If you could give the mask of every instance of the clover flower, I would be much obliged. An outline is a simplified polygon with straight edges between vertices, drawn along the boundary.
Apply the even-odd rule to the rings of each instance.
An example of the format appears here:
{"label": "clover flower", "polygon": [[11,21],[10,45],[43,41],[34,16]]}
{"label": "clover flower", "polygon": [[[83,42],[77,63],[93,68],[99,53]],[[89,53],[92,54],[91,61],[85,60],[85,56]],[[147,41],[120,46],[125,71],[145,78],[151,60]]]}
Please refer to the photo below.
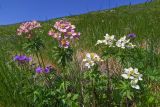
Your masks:
{"label": "clover flower", "polygon": [[[30,33],[33,29],[41,27],[40,23],[39,23],[36,21],[32,21],[30,22],[26,22],[21,24],[17,30],[17,35],[20,35]],[[29,34],[28,36],[30,36]]]}
{"label": "clover flower", "polygon": [[48,73],[52,71],[53,70],[52,66],[48,66],[44,68],[43,68],[39,66],[35,69],[36,73],[44,73],[42,72],[47,73]]}
{"label": "clover flower", "polygon": [[139,73],[137,68],[133,69],[131,66],[130,68],[126,68],[124,69],[124,73],[120,75],[125,79],[130,79],[131,80],[130,84],[131,82],[131,87],[136,89],[140,89],[139,85],[137,84],[140,79],[141,82],[142,78],[143,75]]}
{"label": "clover flower", "polygon": [[103,37],[106,39],[102,40],[98,40],[96,44],[96,45],[104,43],[103,44],[110,46],[108,47],[115,47],[113,46],[114,42],[115,40],[116,42],[115,37],[114,35],[109,36],[111,35],[107,34]]}
{"label": "clover flower", "polygon": [[17,55],[13,57],[14,62],[15,61],[18,61],[19,64],[29,63],[32,59],[31,57],[28,57],[24,55]]}
{"label": "clover flower", "polygon": [[75,29],[76,28],[75,25],[73,25],[69,22],[65,20],[60,20],[56,22],[55,21],[54,27],[56,30],[51,29],[48,33],[49,36],[51,36],[58,41],[60,47],[65,48],[69,48],[70,44],[70,42],[74,40],[75,39],[79,39],[80,35],[80,32],[76,32]]}
{"label": "clover flower", "polygon": [[84,59],[83,58],[83,62],[86,63],[83,65],[89,69],[95,65],[97,61],[98,62],[104,61],[95,53],[87,53]]}

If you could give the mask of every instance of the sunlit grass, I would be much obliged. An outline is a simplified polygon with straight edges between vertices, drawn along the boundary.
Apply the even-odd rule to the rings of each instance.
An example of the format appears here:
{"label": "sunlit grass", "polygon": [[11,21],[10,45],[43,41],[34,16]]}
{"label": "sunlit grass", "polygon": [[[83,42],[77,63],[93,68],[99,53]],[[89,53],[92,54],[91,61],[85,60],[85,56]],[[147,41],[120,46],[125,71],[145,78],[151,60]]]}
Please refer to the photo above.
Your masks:
{"label": "sunlit grass", "polygon": [[[99,53],[103,50],[99,47],[95,47],[96,41],[103,38],[106,33],[114,34],[120,37],[126,35],[130,33],[136,33],[137,37],[135,41],[141,49],[134,51],[137,59],[131,60],[138,62],[134,65],[144,70],[144,73],[152,74],[149,76],[152,78],[148,78],[149,83],[153,88],[152,93],[156,95],[158,101],[160,96],[159,92],[160,86],[157,84],[160,84],[160,78],[157,76],[160,76],[160,29],[160,9],[158,6],[160,5],[160,1],[158,0],[156,2],[143,4],[132,6],[126,6],[118,8],[112,9],[113,11],[108,10],[106,11],[88,13],[83,15],[77,16],[65,17],[70,21],[76,25],[77,30],[81,32],[81,36],[79,40],[74,47],[76,49],[81,52],[91,51]],[[26,85],[26,87],[32,87],[33,83],[29,82],[26,74],[22,77],[24,70],[18,68],[12,61],[12,56],[19,52],[19,44],[17,43],[18,39],[16,36],[16,30],[19,24],[8,26],[1,26],[0,29],[0,89],[0,105],[10,106],[12,105],[16,107],[19,106],[26,106],[31,104],[28,99],[31,96],[25,96],[25,94],[19,92],[23,91],[21,85]],[[41,22],[42,26],[40,35],[43,39],[45,43],[45,51],[42,51],[43,55],[50,62],[57,64],[53,59],[52,53],[53,43],[52,39],[47,36],[48,32],[54,23],[58,19],[54,19],[45,22]],[[69,69],[73,73],[69,74],[67,72],[68,77],[67,80],[72,79],[72,84],[76,87],[75,91],[79,91],[80,83],[78,83],[80,78],[75,78],[80,70],[76,60]],[[59,68],[62,66],[58,66]]]}

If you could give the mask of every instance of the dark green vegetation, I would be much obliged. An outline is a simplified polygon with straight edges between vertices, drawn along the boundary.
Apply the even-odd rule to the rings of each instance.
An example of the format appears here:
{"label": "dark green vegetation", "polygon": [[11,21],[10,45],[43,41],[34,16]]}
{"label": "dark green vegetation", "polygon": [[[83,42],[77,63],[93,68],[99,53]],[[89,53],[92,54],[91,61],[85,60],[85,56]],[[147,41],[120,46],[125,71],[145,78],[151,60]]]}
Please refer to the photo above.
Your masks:
{"label": "dark green vegetation", "polygon": [[[95,47],[96,40],[103,39],[103,37],[106,33],[113,34],[117,36],[122,36],[126,35],[130,33],[134,33],[138,36],[134,41],[139,45],[140,49],[133,53],[135,58],[131,59],[124,60],[130,62],[135,66],[141,69],[146,79],[143,81],[147,88],[141,89],[143,90],[134,97],[138,107],[150,107],[154,106],[156,107],[160,106],[160,0],[157,0],[151,3],[147,3],[133,6],[126,6],[109,10],[97,12],[94,12],[78,16],[65,17],[70,21],[77,27],[77,31],[81,31],[81,36],[79,42],[78,40],[74,49],[75,51],[82,52],[84,51],[101,53],[102,49],[99,47]],[[33,74],[27,72],[29,71],[26,69],[19,69],[16,65],[12,60],[12,56],[19,52],[21,48],[17,41],[20,41],[16,34],[16,30],[19,24],[15,25],[3,26],[0,27],[0,106],[10,106],[12,105],[16,107],[28,106],[41,106],[40,102],[36,102],[36,96],[34,99],[35,101],[31,100],[33,91],[31,91],[28,89],[35,89],[28,77]],[[45,51],[42,51],[44,57],[51,62],[56,63],[52,55],[53,41],[49,36],[48,38],[48,32],[53,25],[57,19],[53,19],[45,22],[41,22],[42,27],[39,34],[43,40],[45,44]],[[77,93],[81,87],[81,83],[78,82],[80,78],[75,78],[79,70],[78,66],[76,62],[71,62],[72,67],[68,67],[69,73],[66,73],[68,82],[69,80],[73,87],[75,87],[74,91]],[[35,90],[34,93],[35,96],[39,94],[39,101],[43,102],[44,106],[49,100],[47,94],[52,91],[45,91],[43,90]],[[98,99],[100,104],[105,104],[102,100],[104,99]],[[59,97],[56,92],[52,94],[56,97]],[[119,102],[119,99],[115,99],[115,102]],[[90,104],[86,100],[86,105]],[[117,94],[117,98],[121,98]],[[105,105],[98,105],[103,107]],[[67,106],[65,105],[58,105],[61,106]],[[60,68],[62,66],[57,66]],[[141,94],[138,98],[137,96]],[[46,102],[43,100],[46,99]],[[61,102],[58,103],[61,104]]]}

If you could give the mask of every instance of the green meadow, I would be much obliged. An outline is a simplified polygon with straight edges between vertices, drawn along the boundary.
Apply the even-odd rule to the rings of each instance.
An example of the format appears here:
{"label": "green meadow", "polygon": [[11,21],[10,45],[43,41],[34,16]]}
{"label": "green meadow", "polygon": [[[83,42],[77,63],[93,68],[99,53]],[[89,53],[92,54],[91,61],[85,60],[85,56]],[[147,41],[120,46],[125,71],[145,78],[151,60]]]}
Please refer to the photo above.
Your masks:
{"label": "green meadow", "polygon": [[[32,51],[26,49],[27,43],[26,39],[16,34],[17,30],[21,23],[19,23],[12,25],[0,26],[0,107],[73,107],[160,107],[160,0],[156,0],[152,2],[130,6],[123,6],[109,10],[105,10],[96,12],[92,12],[81,15],[64,17],[41,22],[40,23],[42,27],[35,31],[43,45],[40,50]],[[61,50],[62,54],[54,50],[57,45],[56,41],[52,37],[48,36],[48,32],[53,26],[55,22],[62,19],[69,21],[76,26],[76,31],[81,33],[79,40],[76,40],[72,47],[73,52]],[[132,41],[136,44],[136,48],[132,50],[125,50],[120,53],[116,53],[118,50],[102,47],[104,46],[95,46],[97,40],[102,40],[107,33],[110,35],[114,35],[119,38],[132,33],[136,34],[136,38]],[[51,64],[57,69],[49,74],[37,74],[34,69],[30,65],[20,66],[13,60],[13,56],[19,54],[24,54],[28,56],[32,56],[33,63],[39,63],[37,56],[39,54],[40,60],[43,64]],[[81,64],[83,58],[87,52],[92,53],[96,53],[105,60],[109,67],[110,75],[106,72],[101,72],[95,66],[95,69],[83,71]],[[120,76],[124,68],[129,68],[130,66],[138,68],[140,73],[143,74],[143,79],[140,83],[141,90],[132,89],[127,81]],[[60,56],[67,55],[70,57],[70,53],[72,60],[66,59]],[[105,54],[114,54],[113,57]],[[65,61],[65,67],[62,62]],[[61,60],[57,60],[57,58],[61,58]],[[34,46],[37,45],[33,43]]]}

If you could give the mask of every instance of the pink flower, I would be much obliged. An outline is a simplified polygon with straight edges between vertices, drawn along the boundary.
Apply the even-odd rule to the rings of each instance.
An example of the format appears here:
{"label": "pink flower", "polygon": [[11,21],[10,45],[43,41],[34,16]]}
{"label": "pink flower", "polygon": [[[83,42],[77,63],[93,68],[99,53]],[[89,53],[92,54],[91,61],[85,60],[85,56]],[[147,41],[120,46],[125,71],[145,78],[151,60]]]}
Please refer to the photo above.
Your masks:
{"label": "pink flower", "polygon": [[67,48],[70,46],[70,42],[73,40],[78,38],[79,40],[80,34],[80,33],[75,31],[75,27],[76,29],[75,25],[73,25],[69,22],[65,20],[60,20],[56,22],[55,21],[54,28],[58,31],[56,31],[52,29],[48,32],[48,35],[53,37],[54,38],[58,40],[59,44],[60,47]]}
{"label": "pink flower", "polygon": [[53,37],[54,38],[58,40],[60,40],[61,36],[61,33],[59,32],[55,32],[52,28],[48,33],[48,35]]}
{"label": "pink flower", "polygon": [[52,28],[48,33],[49,36],[53,36],[55,32]]}
{"label": "pink flower", "polygon": [[60,47],[68,48],[70,44],[69,41],[68,41],[64,39],[60,41]]}
{"label": "pink flower", "polygon": [[67,21],[63,20],[60,20],[56,22],[54,26],[55,28],[61,32],[65,33],[65,31],[66,33],[68,29],[73,29],[71,30],[75,29],[75,26],[73,25],[71,25],[71,23]]}
{"label": "pink flower", "polygon": [[32,30],[36,28],[37,28],[41,27],[40,23],[36,22],[38,21],[33,21],[31,22],[26,22],[21,24],[17,30],[17,35],[20,35],[30,33],[31,31]]}
{"label": "pink flower", "polygon": [[80,32],[75,32],[72,34],[73,38],[79,38],[80,36]]}

